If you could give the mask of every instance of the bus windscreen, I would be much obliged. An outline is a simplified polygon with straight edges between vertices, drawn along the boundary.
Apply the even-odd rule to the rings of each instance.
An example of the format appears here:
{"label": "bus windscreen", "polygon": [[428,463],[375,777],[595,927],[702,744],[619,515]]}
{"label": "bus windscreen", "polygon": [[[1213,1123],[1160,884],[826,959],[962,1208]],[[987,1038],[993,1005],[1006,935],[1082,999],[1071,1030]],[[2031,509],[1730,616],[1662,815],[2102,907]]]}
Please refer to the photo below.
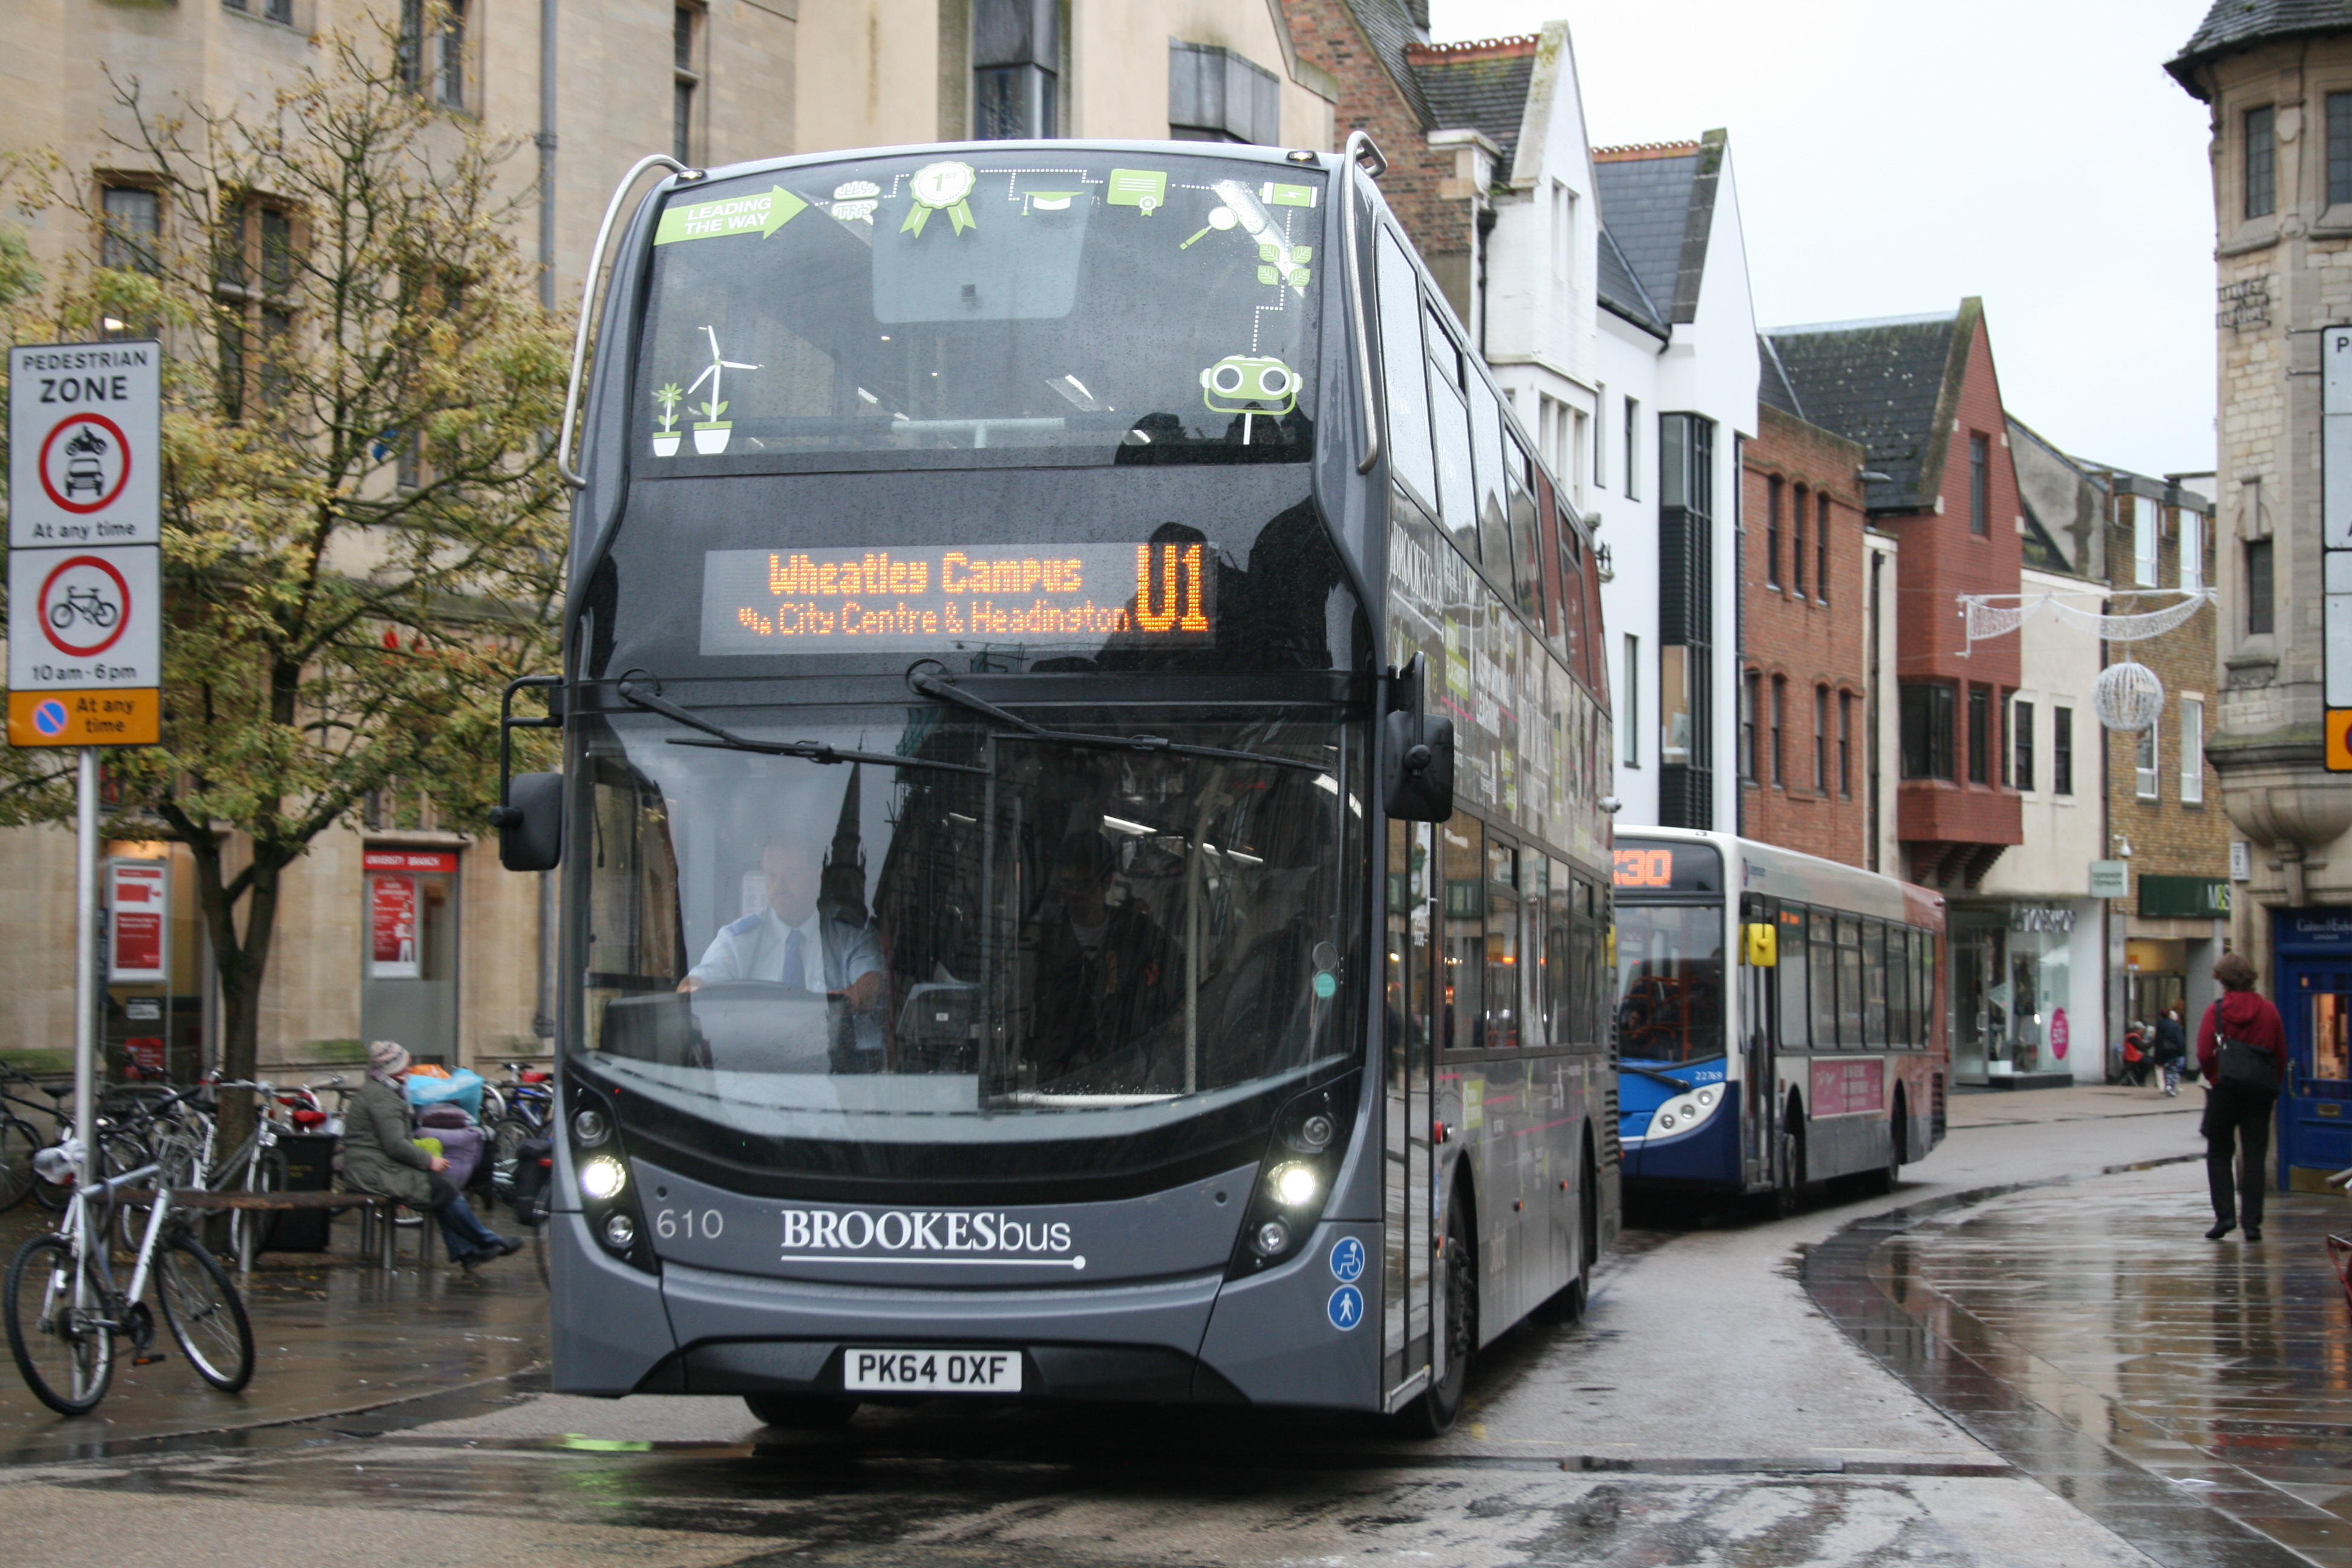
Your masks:
{"label": "bus windscreen", "polygon": [[1616,906],[1615,1016],[1620,1056],[1625,1060],[1665,1063],[1704,1061],[1724,1055],[1724,915],[1720,905],[1645,905],[1620,900]]}
{"label": "bus windscreen", "polygon": [[1320,172],[1207,156],[1028,150],[877,157],[770,172],[670,192],[655,228],[650,298],[629,423],[640,476],[847,468],[1294,461],[1310,457],[1324,181]]}

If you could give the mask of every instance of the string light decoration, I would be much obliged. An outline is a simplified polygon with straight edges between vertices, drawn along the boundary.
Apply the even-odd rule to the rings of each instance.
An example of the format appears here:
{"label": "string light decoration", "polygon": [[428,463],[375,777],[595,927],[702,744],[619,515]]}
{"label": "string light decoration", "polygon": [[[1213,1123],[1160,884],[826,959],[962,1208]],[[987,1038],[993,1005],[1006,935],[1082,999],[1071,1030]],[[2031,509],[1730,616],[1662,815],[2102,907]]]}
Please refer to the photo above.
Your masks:
{"label": "string light decoration", "polygon": [[2129,661],[2103,668],[2093,686],[2092,710],[2103,726],[2123,733],[2141,733],[2152,727],[2162,710],[2165,694],[2161,679],[2147,667]]}

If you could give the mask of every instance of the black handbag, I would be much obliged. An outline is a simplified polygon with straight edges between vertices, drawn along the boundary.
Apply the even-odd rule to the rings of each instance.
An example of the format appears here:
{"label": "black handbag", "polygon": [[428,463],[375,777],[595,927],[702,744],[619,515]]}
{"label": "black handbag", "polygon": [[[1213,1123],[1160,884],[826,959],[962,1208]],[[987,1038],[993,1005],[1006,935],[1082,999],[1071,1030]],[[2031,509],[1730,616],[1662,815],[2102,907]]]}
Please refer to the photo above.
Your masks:
{"label": "black handbag", "polygon": [[2218,1083],[2275,1096],[2281,1089],[2281,1076],[2274,1055],[2253,1044],[2223,1035],[2218,1039]]}

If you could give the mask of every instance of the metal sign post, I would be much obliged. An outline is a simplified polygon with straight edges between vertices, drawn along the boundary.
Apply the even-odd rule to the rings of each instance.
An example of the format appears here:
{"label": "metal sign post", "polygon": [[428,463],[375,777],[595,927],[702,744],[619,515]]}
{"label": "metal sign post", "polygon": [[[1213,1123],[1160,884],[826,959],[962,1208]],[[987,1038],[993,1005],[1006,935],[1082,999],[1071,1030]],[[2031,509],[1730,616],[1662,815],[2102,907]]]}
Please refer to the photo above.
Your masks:
{"label": "metal sign post", "polygon": [[78,747],[75,1048],[75,1128],[83,1153],[83,1181],[94,1175],[94,1106],[98,1071],[99,747],[153,744],[160,740],[161,635],[160,546],[160,344],[151,341],[27,346],[10,349],[10,617],[7,741],[14,747]]}

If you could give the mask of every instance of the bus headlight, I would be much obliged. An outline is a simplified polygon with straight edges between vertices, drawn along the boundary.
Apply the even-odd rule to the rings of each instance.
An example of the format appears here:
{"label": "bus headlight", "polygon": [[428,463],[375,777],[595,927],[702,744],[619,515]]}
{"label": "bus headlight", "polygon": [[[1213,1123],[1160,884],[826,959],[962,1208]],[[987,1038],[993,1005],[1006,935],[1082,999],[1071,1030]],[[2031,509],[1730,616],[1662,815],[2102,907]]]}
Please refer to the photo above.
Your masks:
{"label": "bus headlight", "polygon": [[1259,1226],[1253,1239],[1253,1246],[1260,1257],[1273,1257],[1284,1251],[1289,1245],[1290,1233],[1287,1226],[1280,1220],[1271,1220]]}
{"label": "bus headlight", "polygon": [[618,1195],[626,1185],[626,1170],[619,1160],[607,1156],[598,1156],[583,1163],[580,1169],[580,1182],[583,1192],[590,1199],[600,1202],[607,1201]]}
{"label": "bus headlight", "polygon": [[1269,1176],[1269,1188],[1277,1202],[1287,1207],[1299,1208],[1313,1203],[1320,1190],[1320,1180],[1313,1168],[1302,1163],[1287,1163],[1276,1167]]}
{"label": "bus headlight", "polygon": [[1725,1100],[1725,1090],[1719,1085],[1706,1085],[1669,1099],[1654,1110],[1646,1136],[1660,1137],[1688,1131],[1710,1118]]}
{"label": "bus headlight", "polygon": [[572,1124],[575,1139],[584,1146],[593,1147],[604,1144],[610,1133],[610,1123],[604,1113],[593,1107],[584,1108],[574,1114]]}
{"label": "bus headlight", "polygon": [[635,1245],[637,1234],[635,1219],[627,1213],[616,1212],[607,1216],[602,1227],[603,1238],[607,1246],[616,1252],[625,1253]]}

